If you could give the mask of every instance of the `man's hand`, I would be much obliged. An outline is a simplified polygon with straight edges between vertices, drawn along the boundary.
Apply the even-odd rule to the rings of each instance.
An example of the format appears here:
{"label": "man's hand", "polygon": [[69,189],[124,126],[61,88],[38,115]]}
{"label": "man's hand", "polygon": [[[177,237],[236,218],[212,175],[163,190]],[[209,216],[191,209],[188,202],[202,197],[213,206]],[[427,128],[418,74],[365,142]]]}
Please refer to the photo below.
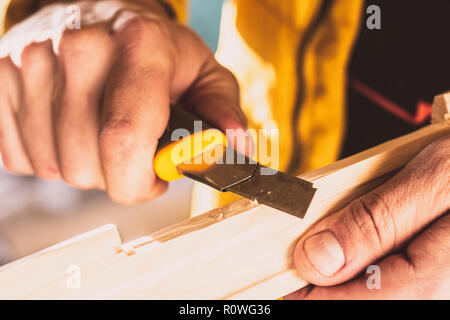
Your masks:
{"label": "man's hand", "polygon": [[[294,261],[300,277],[315,285],[304,288],[286,297],[288,299],[450,299],[450,216],[447,211],[450,207],[450,137],[447,136],[428,146],[390,181],[368,194],[354,201],[345,208],[321,221],[302,237],[298,243],[294,255]],[[381,279],[381,289],[368,289],[366,269],[369,264],[376,264],[380,269]]]}
{"label": "man's hand", "polygon": [[[237,129],[245,127],[245,119],[240,109],[238,86],[232,74],[217,63],[209,49],[190,29],[169,19],[155,0],[147,0],[148,6],[140,8],[125,3],[108,18],[99,20],[98,15],[110,10],[106,1],[80,3],[82,23],[80,30],[61,29],[60,42],[55,48],[53,21],[66,12],[65,5],[47,7],[14,28],[2,39],[1,48],[9,53],[0,62],[0,150],[6,169],[16,174],[33,175],[47,179],[63,179],[72,186],[83,189],[94,188],[106,189],[112,199],[118,202],[128,204],[149,200],[165,190],[167,184],[156,177],[152,167],[152,159],[160,137],[167,125],[170,103],[177,103],[220,129]],[[33,41],[23,41],[31,36]]]}

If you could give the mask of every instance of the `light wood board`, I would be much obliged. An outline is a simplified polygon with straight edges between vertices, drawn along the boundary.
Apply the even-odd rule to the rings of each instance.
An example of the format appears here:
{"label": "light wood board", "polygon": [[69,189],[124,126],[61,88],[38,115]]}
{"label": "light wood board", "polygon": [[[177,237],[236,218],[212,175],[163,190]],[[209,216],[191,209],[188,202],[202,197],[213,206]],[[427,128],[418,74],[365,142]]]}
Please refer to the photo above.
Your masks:
{"label": "light wood board", "polygon": [[[388,142],[300,177],[312,182],[318,190],[304,220],[302,220],[271,208],[242,200],[162,230],[147,237],[123,244],[115,226],[109,225],[70,240],[0,268],[0,298],[63,299],[91,298],[112,299],[276,299],[308,284],[297,276],[292,264],[292,252],[298,238],[309,227],[323,217],[341,208],[357,197],[368,192],[388,179],[427,145],[441,136],[450,134],[450,122],[446,119],[410,134]],[[68,289],[67,281],[72,275],[66,272],[73,265],[80,267],[80,289]]]}

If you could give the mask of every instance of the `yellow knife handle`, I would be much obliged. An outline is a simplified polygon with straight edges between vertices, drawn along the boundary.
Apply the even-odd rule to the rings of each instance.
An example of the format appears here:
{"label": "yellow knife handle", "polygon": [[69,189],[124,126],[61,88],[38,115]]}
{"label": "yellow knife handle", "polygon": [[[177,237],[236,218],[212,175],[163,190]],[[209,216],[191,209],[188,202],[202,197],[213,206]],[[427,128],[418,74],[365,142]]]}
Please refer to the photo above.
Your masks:
{"label": "yellow knife handle", "polygon": [[[201,130],[195,132],[196,127],[199,127],[200,122],[195,125],[194,121],[200,121],[193,116],[189,113],[175,106],[171,107],[169,123],[164,134],[160,139],[156,154],[153,161],[154,170],[159,178],[165,181],[173,181],[184,177],[177,168],[179,164],[198,161],[200,155],[213,153],[218,149],[227,147],[227,139],[225,134],[219,130],[212,127],[203,121],[201,124]],[[181,131],[176,132],[177,129]]]}

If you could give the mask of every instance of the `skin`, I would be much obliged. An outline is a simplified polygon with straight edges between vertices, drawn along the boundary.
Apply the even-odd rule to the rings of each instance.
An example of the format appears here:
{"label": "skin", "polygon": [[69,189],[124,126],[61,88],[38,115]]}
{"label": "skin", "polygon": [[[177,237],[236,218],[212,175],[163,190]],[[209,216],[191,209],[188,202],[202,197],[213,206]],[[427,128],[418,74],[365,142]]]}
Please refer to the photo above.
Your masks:
{"label": "skin", "polygon": [[[450,135],[438,140],[427,147],[394,177],[383,185],[351,203],[347,207],[324,219],[316,225],[299,240],[294,253],[294,263],[300,277],[313,284],[287,296],[286,299],[450,299],[450,209]],[[374,263],[380,268],[381,282],[381,289],[368,289],[366,267]],[[317,240],[321,235],[327,240],[334,237],[342,248],[343,254],[339,255],[339,249],[335,246],[324,246]],[[326,247],[332,252],[333,258],[329,258]]]}
{"label": "skin", "polygon": [[84,26],[79,30],[67,30],[63,32],[58,55],[53,52],[50,40],[25,46],[21,54],[21,68],[16,67],[9,57],[0,59],[0,73],[5,80],[0,85],[1,116],[0,121],[0,148],[5,168],[14,174],[33,175],[45,179],[62,179],[71,186],[82,189],[100,188],[105,189],[114,201],[124,204],[133,204],[150,200],[166,190],[168,184],[156,178],[152,165],[152,160],[160,137],[163,133],[168,121],[170,103],[176,103],[221,129],[245,129],[245,118],[240,108],[238,83],[230,72],[217,63],[212,53],[198,36],[188,28],[169,19],[157,2],[147,1],[143,10],[156,16],[152,19],[139,14],[116,30],[112,30],[110,21]]}
{"label": "skin", "polygon": [[[154,19],[139,15],[114,32],[108,21],[63,33],[58,55],[54,54],[50,42],[33,43],[22,49],[21,68],[16,67],[9,57],[0,60],[0,73],[5,81],[0,82],[0,150],[6,169],[15,174],[34,175],[46,179],[62,179],[72,186],[83,189],[97,188],[106,190],[113,200],[127,205],[150,200],[165,191],[167,184],[156,177],[152,167],[152,160],[158,141],[168,121],[170,103],[177,103],[222,130],[245,128],[245,119],[240,108],[238,85],[231,73],[218,64],[205,44],[188,28],[170,20],[155,1],[143,0],[146,10],[160,18]],[[294,262],[300,276],[313,285],[291,294],[285,299],[343,299],[450,298],[450,218],[447,212],[450,207],[450,137],[444,137],[428,146],[390,181],[319,223],[301,237],[294,252]],[[375,263],[381,268],[381,290],[369,290],[366,285],[365,267]]]}

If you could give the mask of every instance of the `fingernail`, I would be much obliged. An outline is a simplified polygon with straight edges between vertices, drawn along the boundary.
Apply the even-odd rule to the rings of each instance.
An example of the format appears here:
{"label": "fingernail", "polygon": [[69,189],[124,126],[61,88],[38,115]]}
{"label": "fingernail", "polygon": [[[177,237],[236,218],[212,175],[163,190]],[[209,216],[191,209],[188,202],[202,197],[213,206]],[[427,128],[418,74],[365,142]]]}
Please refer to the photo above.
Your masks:
{"label": "fingernail", "polygon": [[345,258],[343,250],[339,242],[333,233],[329,231],[323,231],[307,239],[304,244],[304,250],[306,255],[311,263],[323,276],[328,277],[333,275],[342,268],[345,262]]}

